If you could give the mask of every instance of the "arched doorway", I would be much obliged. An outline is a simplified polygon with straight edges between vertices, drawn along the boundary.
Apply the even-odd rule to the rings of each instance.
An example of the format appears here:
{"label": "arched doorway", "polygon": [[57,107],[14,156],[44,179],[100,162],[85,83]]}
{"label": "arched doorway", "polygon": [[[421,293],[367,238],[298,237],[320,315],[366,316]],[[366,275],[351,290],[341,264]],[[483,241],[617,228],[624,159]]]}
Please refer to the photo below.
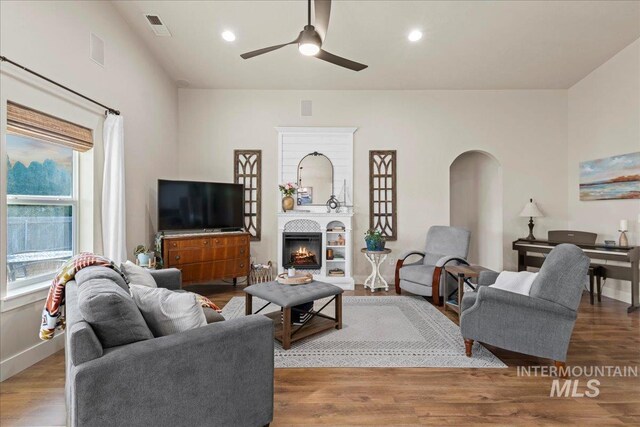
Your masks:
{"label": "arched doorway", "polygon": [[450,166],[450,225],[466,228],[471,231],[471,239],[469,257],[469,261],[501,272],[503,262],[503,254],[502,181],[502,173],[500,164],[495,158],[487,153],[479,151],[468,151],[458,156]]}

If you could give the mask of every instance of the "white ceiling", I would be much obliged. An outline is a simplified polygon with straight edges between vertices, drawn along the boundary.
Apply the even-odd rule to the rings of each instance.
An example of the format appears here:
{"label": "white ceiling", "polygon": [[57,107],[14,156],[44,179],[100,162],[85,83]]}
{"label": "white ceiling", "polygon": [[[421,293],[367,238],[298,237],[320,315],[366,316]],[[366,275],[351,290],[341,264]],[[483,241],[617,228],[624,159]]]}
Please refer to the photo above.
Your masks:
{"label": "white ceiling", "polygon": [[[547,89],[568,88],[640,36],[640,2],[636,1],[449,1],[333,1],[330,25],[323,48],[334,54],[367,64],[369,68],[357,73],[314,58],[301,56],[294,45],[248,60],[240,59],[240,53],[294,40],[306,22],[306,1],[155,1],[116,1],[116,7],[154,53],[174,80],[186,80],[195,88],[258,89]],[[158,14],[172,33],[172,37],[155,37],[146,22],[143,13]],[[422,29],[425,37],[417,43],[408,43],[406,36],[414,28]],[[238,39],[232,43],[224,42],[219,34],[226,29],[234,31]]]}

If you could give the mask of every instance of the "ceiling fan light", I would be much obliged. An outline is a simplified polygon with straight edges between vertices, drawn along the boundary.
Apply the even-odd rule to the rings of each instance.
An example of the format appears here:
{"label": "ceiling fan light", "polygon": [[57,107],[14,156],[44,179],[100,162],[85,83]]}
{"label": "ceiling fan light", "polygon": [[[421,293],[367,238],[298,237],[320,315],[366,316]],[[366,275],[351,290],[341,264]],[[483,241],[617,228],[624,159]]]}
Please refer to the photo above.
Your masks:
{"label": "ceiling fan light", "polygon": [[423,35],[421,31],[419,30],[414,30],[410,32],[408,36],[408,40],[412,42],[416,42],[420,40],[421,39]]}
{"label": "ceiling fan light", "polygon": [[232,42],[236,40],[236,36],[235,35],[232,31],[226,30],[222,32],[221,35],[224,40],[228,42]]}
{"label": "ceiling fan light", "polygon": [[299,46],[299,50],[301,54],[308,56],[313,56],[317,54],[320,50],[320,48],[317,44],[308,42],[306,43],[300,43]]}

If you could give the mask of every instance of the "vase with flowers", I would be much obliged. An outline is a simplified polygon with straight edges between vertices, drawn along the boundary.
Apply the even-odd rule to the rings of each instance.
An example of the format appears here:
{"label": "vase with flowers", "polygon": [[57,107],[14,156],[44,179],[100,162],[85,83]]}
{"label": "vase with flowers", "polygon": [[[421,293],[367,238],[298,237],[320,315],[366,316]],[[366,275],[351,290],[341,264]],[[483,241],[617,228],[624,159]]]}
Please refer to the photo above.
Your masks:
{"label": "vase with flowers", "polygon": [[293,195],[297,189],[297,185],[288,181],[287,183],[279,185],[279,189],[282,195],[282,208],[284,212],[294,209],[294,202]]}
{"label": "vase with flowers", "polygon": [[365,240],[368,251],[380,251],[384,250],[386,241],[380,230],[369,229],[365,234]]}

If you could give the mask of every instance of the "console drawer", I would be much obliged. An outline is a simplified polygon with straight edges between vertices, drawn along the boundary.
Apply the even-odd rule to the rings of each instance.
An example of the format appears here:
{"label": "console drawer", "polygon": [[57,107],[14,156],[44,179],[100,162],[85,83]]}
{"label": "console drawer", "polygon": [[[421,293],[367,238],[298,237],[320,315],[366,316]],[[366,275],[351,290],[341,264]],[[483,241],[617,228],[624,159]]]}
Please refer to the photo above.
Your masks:
{"label": "console drawer", "polygon": [[165,267],[176,267],[182,271],[183,284],[208,283],[221,279],[227,279],[248,276],[250,269],[250,233],[221,233],[219,234],[209,234],[201,236],[188,235],[182,236],[175,235],[167,236],[162,243],[162,253]]}
{"label": "console drawer", "polygon": [[170,249],[197,248],[205,248],[211,245],[211,238],[186,238],[184,239],[173,239],[167,240],[166,246]]}
{"label": "console drawer", "polygon": [[242,276],[247,276],[249,275],[250,267],[250,262],[249,258],[243,258],[235,260],[235,275],[239,277]]}
{"label": "console drawer", "polygon": [[205,259],[203,250],[199,248],[195,249],[185,249],[169,250],[168,258],[166,261],[168,266],[172,266],[179,265],[202,262]]}

